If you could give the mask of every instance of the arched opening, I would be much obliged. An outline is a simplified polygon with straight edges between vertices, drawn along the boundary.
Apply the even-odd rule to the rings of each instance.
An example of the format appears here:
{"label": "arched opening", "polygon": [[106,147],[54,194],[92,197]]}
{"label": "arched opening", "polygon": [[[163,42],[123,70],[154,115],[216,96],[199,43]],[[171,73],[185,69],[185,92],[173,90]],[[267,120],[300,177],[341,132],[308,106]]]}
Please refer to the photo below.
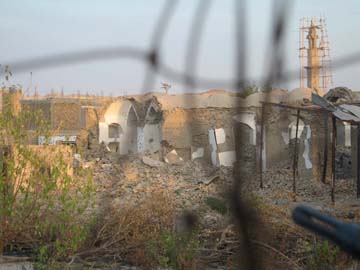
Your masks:
{"label": "arched opening", "polygon": [[150,124],[154,124],[159,123],[162,119],[162,112],[160,111],[156,111],[154,107],[152,106],[151,105],[146,116],[146,123]]}
{"label": "arched opening", "polygon": [[162,111],[157,111],[154,107],[150,105],[146,118],[145,125],[143,129],[144,133],[144,149],[151,152],[152,153],[158,151],[160,148],[160,143],[162,139],[161,130]]}
{"label": "arched opening", "polygon": [[121,127],[118,123],[113,123],[109,125],[108,133],[108,137],[113,139],[120,138],[120,135],[123,134],[123,131]]}
{"label": "arched opening", "polygon": [[127,120],[127,132],[126,136],[128,144],[128,149],[130,153],[136,153],[137,151],[138,146],[137,145],[137,126],[138,120],[137,116],[133,107],[131,107],[129,111],[128,117]]}
{"label": "arched opening", "polygon": [[[286,132],[283,128],[284,131],[281,132],[282,137],[285,144],[288,145],[292,139],[295,139],[296,135],[296,119],[295,117],[291,117],[289,120],[291,121],[289,125],[288,124]],[[297,136],[298,140],[301,136],[305,127],[305,126],[304,122],[300,119],[299,120]]]}
{"label": "arched opening", "polygon": [[[292,139],[296,138],[296,120],[295,120],[291,122],[288,127],[289,138]],[[299,120],[298,127],[297,138],[300,138],[304,129],[305,126],[304,123],[300,118]]]}

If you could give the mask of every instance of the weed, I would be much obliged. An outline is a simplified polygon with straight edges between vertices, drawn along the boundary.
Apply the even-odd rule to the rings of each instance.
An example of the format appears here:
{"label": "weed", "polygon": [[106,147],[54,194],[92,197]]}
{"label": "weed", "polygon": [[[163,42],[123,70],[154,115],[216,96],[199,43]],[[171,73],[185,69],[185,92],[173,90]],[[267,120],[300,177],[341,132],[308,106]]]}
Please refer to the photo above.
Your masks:
{"label": "weed", "polygon": [[224,215],[227,213],[227,209],[228,210],[225,202],[217,198],[213,197],[206,197],[205,200],[205,204],[207,205],[213,210],[223,215]]}
{"label": "weed", "polygon": [[307,261],[306,265],[307,267],[306,268],[310,270],[325,269],[336,269],[337,258],[339,254],[339,248],[333,245],[329,244],[329,242],[325,240],[326,241],[317,241],[312,244],[311,244],[307,242],[306,248],[310,254]]}
{"label": "weed", "polygon": [[[0,116],[0,242],[0,253],[7,249],[10,243],[15,243],[20,240],[31,246],[39,262],[43,263],[52,258],[62,258],[74,253],[84,241],[87,235],[88,229],[86,222],[79,217],[89,205],[93,192],[92,179],[87,175],[81,178],[73,178],[71,171],[71,162],[65,158],[72,158],[72,151],[68,148],[45,146],[33,146],[28,144],[31,139],[45,136],[47,142],[51,134],[49,126],[41,112],[33,109],[17,112],[14,106],[12,92],[7,92],[4,88],[4,108]],[[29,133],[29,125],[34,126],[33,130]]]}
{"label": "weed", "polygon": [[195,260],[196,252],[200,247],[200,242],[198,238],[198,231],[194,230],[193,232],[189,233],[178,233],[171,231],[165,231],[161,233],[157,239],[151,240],[147,246],[148,253],[151,255],[152,261],[157,267],[174,269],[176,270],[185,269],[189,269],[193,268],[195,264]]}

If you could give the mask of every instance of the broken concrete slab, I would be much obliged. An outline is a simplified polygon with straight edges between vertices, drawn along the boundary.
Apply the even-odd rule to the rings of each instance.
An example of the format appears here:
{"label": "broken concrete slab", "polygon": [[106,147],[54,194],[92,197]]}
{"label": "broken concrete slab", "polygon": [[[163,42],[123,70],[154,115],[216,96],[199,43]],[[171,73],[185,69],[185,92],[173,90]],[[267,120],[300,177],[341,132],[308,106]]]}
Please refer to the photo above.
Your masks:
{"label": "broken concrete slab", "polygon": [[166,155],[164,158],[164,160],[165,162],[170,164],[175,165],[183,164],[183,159],[177,154],[176,150],[173,150],[167,154]]}
{"label": "broken concrete slab", "polygon": [[214,181],[215,180],[221,177],[219,176],[221,175],[216,174],[208,177],[206,177],[202,178],[197,181],[200,183],[204,183],[202,184],[208,185]]}
{"label": "broken concrete slab", "polygon": [[218,128],[220,129],[215,129],[215,133],[216,139],[217,144],[220,144],[225,143],[226,139],[226,135],[224,129],[222,128]]}
{"label": "broken concrete slab", "polygon": [[227,152],[222,152],[218,153],[218,155],[220,166],[231,167],[236,160],[236,152],[234,151],[225,151]]}
{"label": "broken concrete slab", "polygon": [[191,147],[191,160],[194,160],[198,158],[202,158],[204,155],[204,148],[199,148]]}
{"label": "broken concrete slab", "polygon": [[331,102],[337,104],[335,103],[346,102],[351,102],[354,98],[351,89],[350,89],[346,87],[336,87],[329,90],[324,97],[327,100]]}
{"label": "broken concrete slab", "polygon": [[165,164],[162,162],[158,160],[156,160],[146,156],[143,156],[142,158],[142,162],[147,165],[151,167],[163,167]]}
{"label": "broken concrete slab", "polygon": [[217,145],[216,140],[215,133],[214,129],[210,129],[209,132],[208,139],[209,137],[209,143],[211,146],[211,159],[212,163],[214,166],[218,166],[219,165],[218,160],[217,149]]}
{"label": "broken concrete slab", "polygon": [[103,164],[101,165],[102,169],[107,170],[111,170],[112,166],[112,164],[108,163]]}

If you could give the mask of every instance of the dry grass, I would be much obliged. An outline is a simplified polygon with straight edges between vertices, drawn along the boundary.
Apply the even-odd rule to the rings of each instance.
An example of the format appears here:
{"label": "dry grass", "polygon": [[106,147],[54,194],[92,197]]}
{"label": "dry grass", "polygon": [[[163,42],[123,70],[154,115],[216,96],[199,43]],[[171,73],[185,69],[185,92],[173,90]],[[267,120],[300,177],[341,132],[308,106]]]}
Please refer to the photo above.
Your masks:
{"label": "dry grass", "polygon": [[171,199],[167,193],[158,191],[150,194],[139,203],[135,205],[130,204],[121,206],[118,210],[111,206],[104,210],[102,216],[98,218],[93,230],[92,235],[85,246],[83,251],[78,254],[79,257],[88,260],[95,260],[100,257],[110,261],[125,261],[143,266],[151,264],[150,259],[147,253],[147,244],[160,236],[162,232],[171,230],[173,226],[175,213],[175,209]]}

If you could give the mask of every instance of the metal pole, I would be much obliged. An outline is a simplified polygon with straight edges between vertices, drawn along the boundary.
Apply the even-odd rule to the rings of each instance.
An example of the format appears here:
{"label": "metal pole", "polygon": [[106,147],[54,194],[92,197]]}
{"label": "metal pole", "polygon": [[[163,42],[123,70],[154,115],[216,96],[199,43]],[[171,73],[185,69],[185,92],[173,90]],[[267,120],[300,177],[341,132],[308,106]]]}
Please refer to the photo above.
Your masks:
{"label": "metal pole", "polygon": [[298,174],[298,129],[299,123],[300,111],[298,108],[296,117],[296,124],[295,141],[294,149],[293,166],[293,193],[296,194],[296,177]]}
{"label": "metal pole", "polygon": [[356,161],[357,171],[357,198],[359,198],[360,196],[360,163],[359,165],[360,157],[360,124],[358,124],[357,127],[357,157]]}
{"label": "metal pole", "polygon": [[326,181],[327,163],[328,159],[328,150],[329,136],[328,131],[329,133],[328,124],[328,113],[326,112],[325,111],[324,116],[325,117],[324,122],[325,136],[324,141],[325,139],[324,146],[324,160],[323,167],[322,180],[321,178],[322,183],[325,183]]}
{"label": "metal pole", "polygon": [[264,124],[265,120],[264,119],[265,111],[264,106],[265,108],[265,104],[262,104],[261,111],[261,121],[260,138],[260,146],[259,161],[259,165],[260,183],[260,188],[263,188],[263,151],[264,146],[263,143],[264,137],[263,139],[264,128]]}
{"label": "metal pole", "polygon": [[331,192],[331,201],[334,202],[335,202],[335,183],[336,173],[335,168],[336,163],[335,159],[336,157],[336,131],[337,133],[336,124],[336,119],[333,115],[332,117],[332,124],[333,128],[332,141],[332,173]]}

